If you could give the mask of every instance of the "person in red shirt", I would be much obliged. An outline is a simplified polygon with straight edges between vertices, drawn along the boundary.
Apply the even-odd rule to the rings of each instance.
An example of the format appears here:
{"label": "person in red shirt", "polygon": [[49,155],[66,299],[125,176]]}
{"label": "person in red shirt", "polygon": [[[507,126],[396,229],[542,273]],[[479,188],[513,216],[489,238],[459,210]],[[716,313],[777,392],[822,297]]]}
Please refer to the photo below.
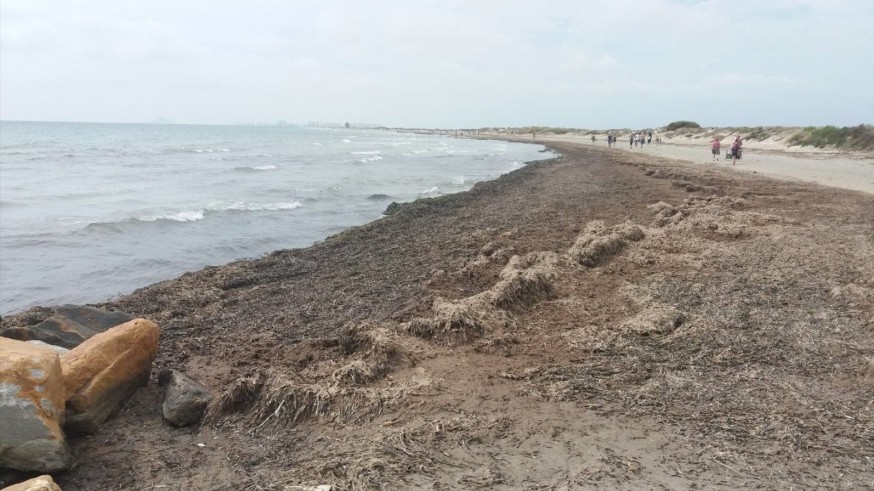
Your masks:
{"label": "person in red shirt", "polygon": [[718,161],[720,153],[721,145],[719,138],[715,137],[714,136],[714,140],[711,142],[712,146],[712,151],[713,161]]}

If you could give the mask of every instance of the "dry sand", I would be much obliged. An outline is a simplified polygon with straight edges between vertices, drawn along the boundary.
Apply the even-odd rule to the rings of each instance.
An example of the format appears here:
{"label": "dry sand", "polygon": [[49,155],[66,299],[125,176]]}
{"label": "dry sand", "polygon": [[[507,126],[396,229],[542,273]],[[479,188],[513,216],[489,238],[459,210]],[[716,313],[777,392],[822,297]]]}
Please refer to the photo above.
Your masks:
{"label": "dry sand", "polygon": [[[681,160],[704,165],[730,166],[736,171],[755,173],[782,179],[793,179],[846,189],[856,190],[874,194],[874,154],[817,149],[810,147],[789,147],[778,141],[745,141],[743,157],[733,167],[730,159],[725,159],[725,152],[736,135],[727,133],[723,141],[722,154],[717,162],[713,162],[709,139],[677,136],[666,139],[661,146],[653,143],[641,148],[629,147],[627,135],[620,137],[615,149]],[[541,135],[536,138],[545,142],[556,141],[565,141],[591,145],[590,135],[553,136]],[[596,134],[596,145],[606,146],[606,134]]]}
{"label": "dry sand", "polygon": [[[161,393],[152,381],[94,436],[72,441],[78,464],[55,478],[65,490],[122,489],[291,490],[291,486],[331,484],[340,489],[871,489],[874,484],[874,223],[871,194],[795,181],[781,181],[717,166],[581,144],[553,142],[560,158],[535,163],[465,193],[415,202],[376,222],[344,232],[312,247],[206,269],[140,290],[109,305],[154,320],[164,328],[156,368],[175,367],[204,383],[220,396],[200,428],[173,429],[160,419]],[[44,313],[35,311],[3,319],[3,327],[37,322]]]}

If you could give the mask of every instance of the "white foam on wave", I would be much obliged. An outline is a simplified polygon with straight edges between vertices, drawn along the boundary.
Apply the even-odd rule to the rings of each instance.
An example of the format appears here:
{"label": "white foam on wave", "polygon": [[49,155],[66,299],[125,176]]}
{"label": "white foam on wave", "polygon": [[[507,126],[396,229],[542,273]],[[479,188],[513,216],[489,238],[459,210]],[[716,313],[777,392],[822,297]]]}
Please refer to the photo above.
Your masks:
{"label": "white foam on wave", "polygon": [[350,154],[355,155],[378,155],[382,153],[382,152],[378,150],[376,151],[354,151],[350,152]]}
{"label": "white foam on wave", "polygon": [[137,219],[146,222],[151,222],[161,220],[167,220],[181,222],[190,222],[202,220],[204,217],[204,210],[186,210],[178,212],[160,215],[141,217]]}
{"label": "white foam on wave", "polygon": [[340,140],[344,143],[351,143],[351,140],[347,139],[342,139],[344,140]]}
{"label": "white foam on wave", "polygon": [[271,165],[253,166],[244,166],[236,167],[232,170],[247,172],[258,171],[274,170],[278,166],[270,164]]}
{"label": "white foam on wave", "polygon": [[431,188],[420,192],[421,195],[429,195],[442,194],[442,193],[438,186],[434,186]]}
{"label": "white foam on wave", "polygon": [[205,214],[210,212],[233,211],[279,211],[299,208],[303,205],[298,201],[292,201],[290,202],[266,203],[236,202],[229,205],[225,204],[217,203],[210,204],[207,208],[195,210],[185,210],[177,212],[139,217],[134,220],[145,222],[152,222],[161,220],[165,220],[179,222],[193,222],[205,219]]}
{"label": "white foam on wave", "polygon": [[415,154],[427,153],[430,151],[427,149],[423,149],[425,150],[413,150],[414,155]]}
{"label": "white foam on wave", "polygon": [[357,160],[358,162],[363,163],[371,162],[381,160],[384,158],[378,155],[374,155],[374,156],[367,157],[360,159]]}
{"label": "white foam on wave", "polygon": [[218,211],[228,210],[241,211],[276,211],[296,209],[301,207],[303,205],[298,201],[293,201],[291,202],[267,203],[266,204],[256,203],[237,202],[222,208],[217,208]]}
{"label": "white foam on wave", "polygon": [[313,143],[314,146],[322,146],[322,143],[318,142]]}

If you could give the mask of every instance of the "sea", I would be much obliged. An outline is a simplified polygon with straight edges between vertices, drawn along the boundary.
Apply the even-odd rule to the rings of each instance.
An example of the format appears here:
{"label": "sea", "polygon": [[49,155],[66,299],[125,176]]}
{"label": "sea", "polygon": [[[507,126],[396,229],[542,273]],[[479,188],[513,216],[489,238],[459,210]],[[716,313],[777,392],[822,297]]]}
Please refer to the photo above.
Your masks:
{"label": "sea", "polygon": [[467,190],[479,181],[493,179],[532,161],[552,157],[541,145],[469,139],[376,129],[325,128],[289,125],[206,125],[18,122],[0,121],[0,316],[38,306],[103,302],[148,285],[211,265],[219,265],[243,258],[257,258],[275,250],[305,247],[350,227],[380,219],[387,205]]}

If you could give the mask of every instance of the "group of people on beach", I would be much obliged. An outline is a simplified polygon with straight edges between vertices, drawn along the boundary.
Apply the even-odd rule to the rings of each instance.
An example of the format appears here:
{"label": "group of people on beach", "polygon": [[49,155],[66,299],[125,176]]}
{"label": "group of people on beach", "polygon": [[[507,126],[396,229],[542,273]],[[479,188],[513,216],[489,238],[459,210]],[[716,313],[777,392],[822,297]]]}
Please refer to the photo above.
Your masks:
{"label": "group of people on beach", "polygon": [[[739,134],[733,142],[730,148],[730,153],[727,153],[727,156],[730,155],[732,159],[732,165],[735,165],[736,161],[741,158],[743,142]],[[715,137],[711,143],[711,150],[713,158],[713,161],[718,161],[721,153],[721,142],[719,137]]]}
{"label": "group of people on beach", "polygon": [[[629,136],[629,147],[643,147],[644,145],[648,145],[652,143],[654,136],[652,131],[646,132],[631,133]],[[659,133],[655,133],[655,140],[657,145],[661,145],[661,137]]]}
{"label": "group of people on beach", "polygon": [[[657,131],[655,134],[651,131],[645,132],[634,132],[629,135],[629,144],[630,148],[637,147],[642,147],[650,144],[655,140],[656,145],[661,145],[661,135]],[[607,137],[608,148],[612,148],[619,139],[610,132]],[[592,140],[594,144],[595,139],[593,135]]]}

